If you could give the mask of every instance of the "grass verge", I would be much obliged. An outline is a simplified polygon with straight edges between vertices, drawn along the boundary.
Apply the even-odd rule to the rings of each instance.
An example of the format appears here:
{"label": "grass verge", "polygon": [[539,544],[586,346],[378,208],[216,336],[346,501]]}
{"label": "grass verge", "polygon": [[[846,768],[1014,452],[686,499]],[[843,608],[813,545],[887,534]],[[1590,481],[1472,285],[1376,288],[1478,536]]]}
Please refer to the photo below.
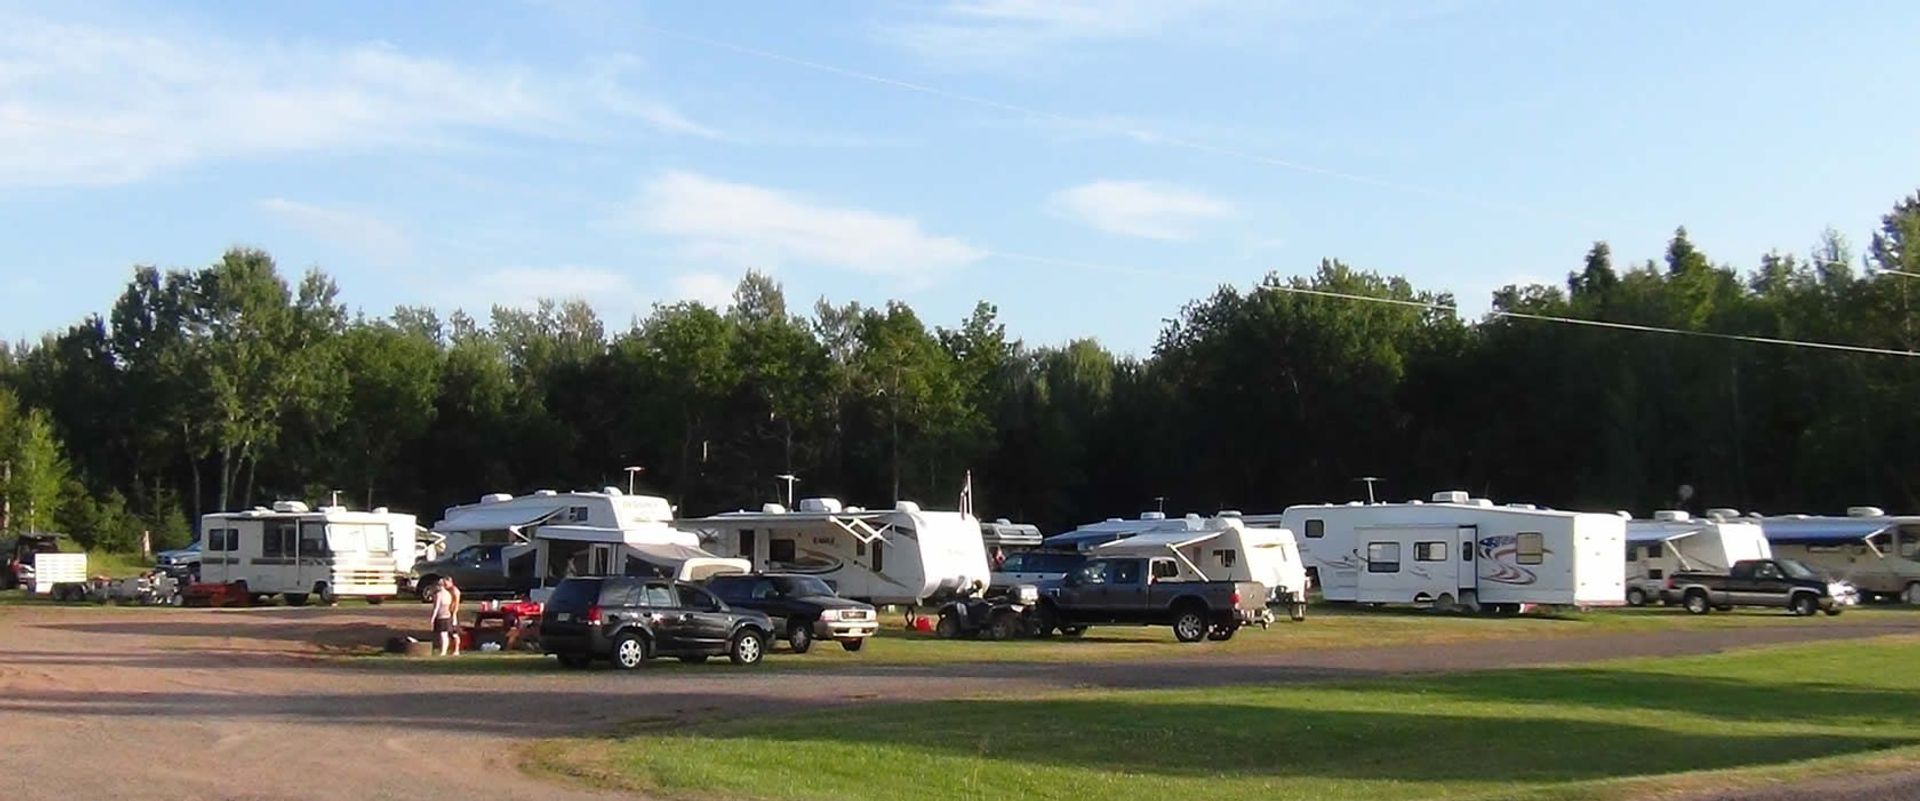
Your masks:
{"label": "grass verge", "polygon": [[985,699],[870,706],[634,732],[621,737],[547,742],[534,747],[531,764],[536,771],[672,798],[833,799],[920,799],[1152,797],[1310,799],[1594,799],[1636,797],[1676,788],[1722,787],[1782,776],[1920,763],[1920,675],[1909,667],[1920,658],[1920,638],[1768,648],[1709,656],[1322,685],[1058,694],[1019,700]]}

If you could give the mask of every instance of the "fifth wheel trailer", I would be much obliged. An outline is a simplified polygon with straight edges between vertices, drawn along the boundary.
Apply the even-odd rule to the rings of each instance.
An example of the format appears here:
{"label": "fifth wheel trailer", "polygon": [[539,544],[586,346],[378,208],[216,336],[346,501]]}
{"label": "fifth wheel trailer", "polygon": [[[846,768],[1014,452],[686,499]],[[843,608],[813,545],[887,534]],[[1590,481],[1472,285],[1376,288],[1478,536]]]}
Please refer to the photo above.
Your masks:
{"label": "fifth wheel trailer", "polygon": [[1581,607],[1616,606],[1624,604],[1626,521],[1617,515],[1546,510],[1524,505],[1498,506],[1463,492],[1440,492],[1429,502],[1292,506],[1279,515],[1247,516],[1249,524],[1275,521],[1297,534],[1306,564],[1315,571],[1326,600],[1371,603],[1428,604],[1443,610],[1456,607],[1512,614],[1526,604]]}

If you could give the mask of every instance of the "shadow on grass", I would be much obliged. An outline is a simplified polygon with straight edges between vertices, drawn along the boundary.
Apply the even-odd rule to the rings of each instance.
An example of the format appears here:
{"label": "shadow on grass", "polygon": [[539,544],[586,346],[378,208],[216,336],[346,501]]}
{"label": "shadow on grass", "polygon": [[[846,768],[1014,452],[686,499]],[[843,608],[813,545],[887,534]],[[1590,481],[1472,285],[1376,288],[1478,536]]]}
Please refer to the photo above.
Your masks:
{"label": "shadow on grass", "polygon": [[1439,677],[1424,683],[1423,690],[1466,701],[1563,704],[1572,703],[1595,708],[1688,714],[1735,721],[1827,721],[1838,724],[1857,719],[1909,717],[1920,708],[1920,692],[1823,682],[1765,683],[1721,677],[1676,675],[1587,668],[1563,668],[1551,670],[1519,671]]}

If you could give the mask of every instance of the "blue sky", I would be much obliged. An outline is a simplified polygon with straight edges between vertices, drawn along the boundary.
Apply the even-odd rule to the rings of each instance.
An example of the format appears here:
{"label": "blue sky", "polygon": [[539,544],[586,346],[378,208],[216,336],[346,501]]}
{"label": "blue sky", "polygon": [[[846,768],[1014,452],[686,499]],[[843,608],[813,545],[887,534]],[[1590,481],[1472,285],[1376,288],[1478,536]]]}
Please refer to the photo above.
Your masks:
{"label": "blue sky", "polygon": [[1652,258],[1681,223],[1715,259],[1749,267],[1768,249],[1804,252],[1829,225],[1861,244],[1880,214],[1920,185],[1920,110],[1908,77],[1920,72],[1920,4],[1851,2],[1127,1],[956,0],[924,3],[115,3],[12,6],[0,0],[0,337],[26,338],[108,308],[134,265],[201,266],[235,243],[268,248],[290,273],[317,265],[338,279],[347,303],[378,315],[401,303],[476,310],[548,296],[588,298],[618,328],[656,302],[690,298],[721,302],[744,269],[772,272],[795,302],[906,299],[932,324],[955,324],[980,298],[996,303],[1013,333],[1037,344],[1090,335],[1121,351],[1148,352],[1162,320],[1221,284],[1308,271],[1325,256],[1456,292],[1471,310],[1507,282],[1562,279],[1594,239],[1609,240],[1620,260]]}

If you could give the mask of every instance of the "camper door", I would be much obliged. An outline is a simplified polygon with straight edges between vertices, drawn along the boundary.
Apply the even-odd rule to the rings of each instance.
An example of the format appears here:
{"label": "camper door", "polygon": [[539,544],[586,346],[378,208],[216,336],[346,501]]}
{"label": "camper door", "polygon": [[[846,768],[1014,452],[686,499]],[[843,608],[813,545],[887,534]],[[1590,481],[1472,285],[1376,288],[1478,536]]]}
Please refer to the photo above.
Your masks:
{"label": "camper door", "polygon": [[1467,563],[1467,581],[1463,586],[1460,556],[1463,542],[1472,543],[1473,527],[1431,526],[1403,528],[1366,528],[1356,530],[1356,540],[1361,544],[1364,568],[1359,575],[1359,601],[1400,603],[1435,601],[1445,596],[1451,601],[1457,601],[1462,587],[1473,588],[1471,563]]}

